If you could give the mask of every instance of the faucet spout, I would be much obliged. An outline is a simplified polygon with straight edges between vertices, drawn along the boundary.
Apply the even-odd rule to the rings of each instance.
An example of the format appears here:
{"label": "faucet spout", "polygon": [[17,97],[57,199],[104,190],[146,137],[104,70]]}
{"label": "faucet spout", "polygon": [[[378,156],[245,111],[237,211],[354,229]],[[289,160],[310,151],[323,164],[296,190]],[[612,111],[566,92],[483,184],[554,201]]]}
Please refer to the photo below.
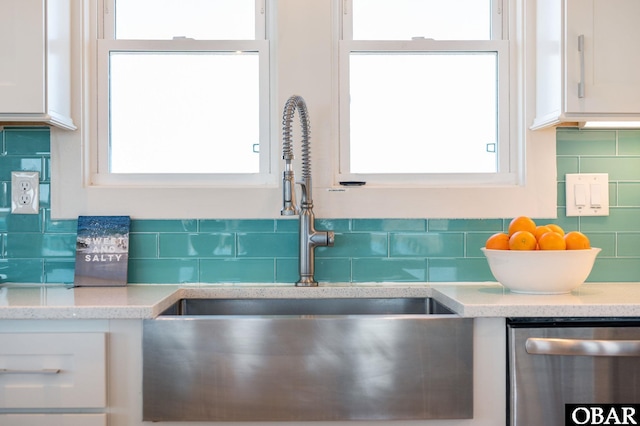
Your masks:
{"label": "faucet spout", "polygon": [[[283,160],[285,160],[285,168],[283,174],[283,207],[280,215],[299,215],[299,268],[300,278],[295,286],[318,286],[314,276],[315,270],[315,248],[319,246],[333,246],[335,236],[333,231],[319,231],[315,229],[315,217],[313,211],[310,145],[310,123],[306,103],[302,97],[295,95],[289,98],[285,105],[283,115]],[[294,159],[292,143],[292,129],[293,117],[297,110],[300,117],[302,145],[302,179],[299,183],[295,181],[292,160]],[[301,185],[301,200],[300,205],[296,205],[295,194],[295,183]]]}

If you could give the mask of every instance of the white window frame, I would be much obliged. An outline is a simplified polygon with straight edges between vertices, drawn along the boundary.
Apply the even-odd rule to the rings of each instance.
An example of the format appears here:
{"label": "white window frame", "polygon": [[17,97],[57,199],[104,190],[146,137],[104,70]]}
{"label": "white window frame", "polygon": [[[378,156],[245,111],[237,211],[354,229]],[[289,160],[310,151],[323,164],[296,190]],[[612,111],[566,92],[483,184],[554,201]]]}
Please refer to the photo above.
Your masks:
{"label": "white window frame", "polygon": [[511,93],[509,111],[512,125],[510,137],[516,138],[515,151],[509,154],[517,166],[517,183],[494,182],[481,186],[474,182],[455,185],[443,182],[426,185],[422,182],[410,183],[367,184],[361,187],[340,186],[340,117],[339,73],[342,0],[303,2],[296,0],[278,0],[267,7],[270,57],[270,138],[274,182],[250,185],[234,181],[220,185],[175,181],[153,186],[131,181],[128,185],[98,184],[93,180],[91,159],[95,157],[95,135],[97,125],[94,100],[97,86],[96,24],[96,0],[78,0],[73,7],[74,45],[72,115],[79,128],[76,132],[52,130],[51,174],[52,178],[51,210],[53,218],[73,218],[83,214],[128,214],[137,219],[189,218],[279,218],[281,203],[280,174],[283,168],[280,149],[281,111],[288,96],[298,94],[305,98],[311,118],[311,140],[315,217],[326,218],[504,218],[523,214],[548,218],[556,216],[556,185],[555,129],[531,131],[529,126],[533,119],[535,66],[532,3],[521,0],[508,0],[509,10]]}
{"label": "white window frame", "polygon": [[[91,182],[98,186],[110,185],[117,186],[145,185],[151,187],[164,187],[178,183],[184,185],[229,186],[229,181],[239,185],[248,185],[277,184],[271,165],[275,159],[271,155],[269,127],[269,46],[266,36],[266,11],[262,0],[256,0],[255,40],[196,40],[182,37],[172,40],[127,40],[115,39],[115,25],[114,0],[100,0],[104,2],[98,17],[98,37],[96,41],[97,57],[97,98],[96,102],[97,118],[96,134],[93,139],[97,142],[97,158],[92,158],[91,171]],[[249,52],[258,54],[259,61],[260,113],[260,147],[259,173],[164,174],[160,173],[111,173],[109,169],[109,149],[110,141],[109,128],[109,82],[110,54],[118,52],[182,52],[203,52],[220,53]],[[235,111],[241,115],[243,111]],[[179,148],[179,140],[175,144]]]}
{"label": "white window frame", "polygon": [[403,184],[430,186],[455,185],[476,185],[506,183],[516,184],[518,180],[514,165],[515,157],[510,156],[511,148],[509,142],[514,140],[510,138],[509,113],[509,78],[498,78],[498,138],[499,148],[497,173],[428,173],[414,174],[386,173],[382,174],[366,173],[350,173],[348,168],[350,163],[349,98],[349,63],[351,53],[416,53],[439,52],[481,52],[496,53],[498,74],[503,75],[508,72],[509,65],[508,54],[508,42],[504,41],[495,42],[481,41],[468,42],[421,40],[409,41],[342,41],[340,49],[340,89],[341,93],[340,106],[340,169],[337,181],[365,181],[368,185]]}
{"label": "white window frame", "polygon": [[[97,98],[98,122],[96,138],[98,154],[92,165],[92,182],[96,185],[113,185],[120,186],[143,185],[164,187],[179,182],[183,185],[229,186],[229,182],[234,182],[239,185],[277,184],[271,165],[276,159],[271,154],[269,128],[269,103],[268,42],[264,40],[252,41],[211,41],[191,40],[161,41],[115,40],[99,39],[97,44],[98,56],[98,94]],[[238,51],[249,52],[258,54],[260,67],[260,148],[259,173],[166,174],[158,173],[110,173],[109,168],[109,81],[109,58],[111,53],[120,52],[199,52],[232,53]],[[233,112],[240,115],[242,111]],[[179,148],[179,140],[175,144]]]}
{"label": "white window frame", "polygon": [[[444,185],[473,185],[518,184],[516,156],[510,156],[515,139],[510,136],[509,94],[510,94],[508,22],[502,0],[491,0],[491,40],[479,40],[457,41],[418,38],[409,40],[353,40],[353,13],[352,0],[343,0],[343,6],[340,45],[339,59],[340,109],[340,159],[337,181],[363,181],[370,185],[410,185],[442,187]],[[498,173],[386,173],[382,174],[368,173],[351,173],[349,169],[350,161],[350,85],[349,69],[351,53],[366,54],[403,54],[458,53],[492,53],[496,54],[498,80],[497,141],[498,145]]]}

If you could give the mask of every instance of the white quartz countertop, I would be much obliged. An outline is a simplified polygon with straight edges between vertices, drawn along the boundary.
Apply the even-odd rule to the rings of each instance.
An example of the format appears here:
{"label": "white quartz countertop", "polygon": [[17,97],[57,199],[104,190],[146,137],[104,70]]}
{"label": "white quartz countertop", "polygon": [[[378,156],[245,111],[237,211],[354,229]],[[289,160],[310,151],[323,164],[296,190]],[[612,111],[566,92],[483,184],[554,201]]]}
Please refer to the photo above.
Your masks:
{"label": "white quartz countertop", "polygon": [[0,319],[147,319],[154,318],[180,298],[276,298],[393,297],[433,297],[462,317],[640,317],[640,283],[587,283],[570,293],[559,295],[530,295],[513,293],[496,283],[466,283],[378,283],[351,285],[326,284],[313,288],[297,288],[290,284],[184,285],[159,284],[155,285],[129,285],[125,287],[81,287],[77,288],[61,285],[0,284]]}

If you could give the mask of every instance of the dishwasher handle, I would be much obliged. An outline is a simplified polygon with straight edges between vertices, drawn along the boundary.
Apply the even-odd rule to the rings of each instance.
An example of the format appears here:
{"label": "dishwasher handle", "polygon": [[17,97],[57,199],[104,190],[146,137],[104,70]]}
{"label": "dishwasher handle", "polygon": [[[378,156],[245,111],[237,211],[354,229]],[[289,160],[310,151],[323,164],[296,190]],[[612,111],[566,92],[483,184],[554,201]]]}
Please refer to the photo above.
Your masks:
{"label": "dishwasher handle", "polygon": [[640,356],[640,340],[595,340],[552,338],[532,338],[527,339],[525,343],[525,348],[527,353],[537,355],[555,355],[578,356],[592,356],[627,357]]}

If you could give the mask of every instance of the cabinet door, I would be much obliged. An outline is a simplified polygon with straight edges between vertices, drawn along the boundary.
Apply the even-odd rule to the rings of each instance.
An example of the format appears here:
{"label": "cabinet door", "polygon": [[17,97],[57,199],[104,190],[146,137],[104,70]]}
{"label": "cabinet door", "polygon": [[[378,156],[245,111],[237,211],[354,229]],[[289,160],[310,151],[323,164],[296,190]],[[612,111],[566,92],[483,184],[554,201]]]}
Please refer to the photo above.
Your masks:
{"label": "cabinet door", "polygon": [[[566,103],[566,110],[570,113],[603,113],[620,114],[640,112],[640,34],[640,26],[637,21],[640,16],[640,0],[567,0],[566,55]],[[582,82],[583,90],[579,89]]]}
{"label": "cabinet door", "polygon": [[43,113],[45,109],[45,4],[45,0],[1,0],[0,5],[0,69],[0,113],[14,113],[18,114]]}

